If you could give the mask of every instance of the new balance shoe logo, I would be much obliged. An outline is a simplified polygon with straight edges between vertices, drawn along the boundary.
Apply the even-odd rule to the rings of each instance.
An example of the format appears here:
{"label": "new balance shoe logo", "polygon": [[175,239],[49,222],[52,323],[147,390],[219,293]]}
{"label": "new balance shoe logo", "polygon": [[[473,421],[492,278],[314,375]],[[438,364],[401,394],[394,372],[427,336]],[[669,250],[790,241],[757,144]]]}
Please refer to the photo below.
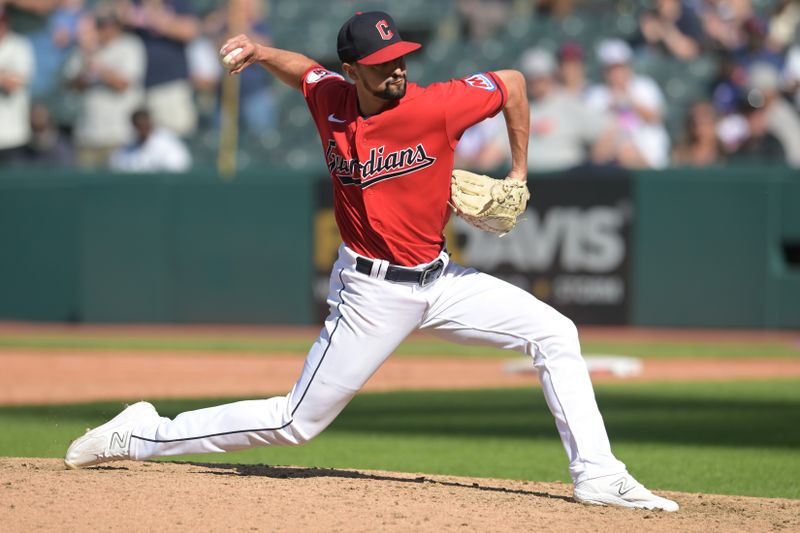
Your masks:
{"label": "new balance shoe logo", "polygon": [[613,487],[617,487],[619,496],[623,496],[634,489],[636,485],[629,486],[628,481],[626,477],[623,477],[610,484]]}
{"label": "new balance shoe logo", "polygon": [[109,447],[110,450],[114,450],[116,448],[122,449],[126,448],[127,444],[128,438],[130,434],[129,432],[122,433],[114,432],[111,437]]}

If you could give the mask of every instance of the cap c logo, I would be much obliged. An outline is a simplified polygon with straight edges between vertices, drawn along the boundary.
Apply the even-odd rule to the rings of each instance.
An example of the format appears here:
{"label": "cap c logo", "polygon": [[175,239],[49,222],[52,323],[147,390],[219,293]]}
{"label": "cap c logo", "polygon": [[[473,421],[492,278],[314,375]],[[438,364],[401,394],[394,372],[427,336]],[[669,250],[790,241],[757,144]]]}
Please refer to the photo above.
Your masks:
{"label": "cap c logo", "polygon": [[381,39],[386,40],[390,40],[394,35],[389,26],[386,20],[381,20],[375,25],[380,35]]}

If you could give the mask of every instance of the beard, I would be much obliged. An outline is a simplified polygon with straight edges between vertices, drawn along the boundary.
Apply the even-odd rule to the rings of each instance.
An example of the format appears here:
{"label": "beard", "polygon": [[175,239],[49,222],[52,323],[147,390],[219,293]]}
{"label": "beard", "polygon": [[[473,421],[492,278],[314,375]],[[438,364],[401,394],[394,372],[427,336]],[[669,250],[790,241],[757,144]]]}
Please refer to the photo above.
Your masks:
{"label": "beard", "polygon": [[376,95],[386,100],[397,100],[401,99],[405,96],[407,87],[407,82],[404,78],[400,86],[390,83],[386,85],[386,88],[382,91],[376,93]]}

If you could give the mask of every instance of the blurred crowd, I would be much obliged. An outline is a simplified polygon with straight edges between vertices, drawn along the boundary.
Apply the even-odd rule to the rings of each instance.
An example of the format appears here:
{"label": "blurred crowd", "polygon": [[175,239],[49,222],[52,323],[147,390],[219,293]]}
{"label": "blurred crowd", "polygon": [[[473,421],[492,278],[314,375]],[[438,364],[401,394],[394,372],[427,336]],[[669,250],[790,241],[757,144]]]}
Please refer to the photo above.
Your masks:
{"label": "blurred crowd", "polygon": [[[121,0],[86,3],[82,0],[0,0],[0,164],[76,166],[87,169],[105,168],[134,172],[161,171],[182,172],[192,167],[192,155],[185,141],[203,130],[213,130],[219,122],[219,98],[222,74],[216,51],[229,34],[225,6],[199,16],[191,2],[183,0]],[[261,135],[275,127],[275,109],[268,75],[260,69],[250,69],[240,77],[240,126],[245,134]],[[269,44],[270,38],[261,0],[244,0],[246,31],[257,42]],[[32,27],[16,30],[17,21]]]}
{"label": "blurred crowd", "polygon": [[[518,58],[503,58],[507,66],[517,66],[526,76],[531,108],[529,168],[538,173],[581,167],[618,166],[637,169],[770,162],[800,166],[800,0],[777,0],[754,5],[753,0],[652,0],[622,3],[630,8],[637,27],[625,40],[610,34],[590,47],[568,39],[551,47],[533,45]],[[191,138],[218,130],[222,72],[216,51],[230,33],[224,2],[201,13],[189,0],[0,0],[0,165],[42,165],[137,172],[160,171],[182,172],[192,167]],[[540,20],[564,21],[589,0],[452,0],[462,43],[480,43],[505,32],[523,4]],[[700,57],[713,57],[717,74],[698,99],[678,109],[658,81],[637,68],[661,57],[690,65]],[[244,137],[277,136],[279,114],[271,78],[261,69],[247,69],[240,82],[240,128]],[[468,130],[458,148],[457,165],[489,170],[508,163],[509,153],[501,114]],[[245,32],[266,45],[272,41],[266,0],[245,0]],[[686,115],[683,126],[677,131],[666,126],[667,113]],[[613,10],[613,0],[602,0]]]}
{"label": "blurred crowd", "polygon": [[[582,167],[614,165],[634,169],[661,169],[671,166],[702,166],[747,163],[783,163],[800,168],[800,0],[775,1],[768,13],[758,13],[749,0],[653,0],[637,13],[638,30],[632,39],[607,38],[600,40],[592,50],[584,50],[577,42],[563,42],[556,50],[534,47],[526,51],[517,64],[526,77],[531,109],[529,170],[545,172]],[[682,130],[670,134],[663,121],[671,104],[656,80],[637,71],[636,66],[665,57],[690,65],[700,54],[713,57],[718,72],[701,97],[678,111],[686,114]],[[489,170],[509,161],[504,122],[498,118],[475,126],[466,133],[457,153],[459,165]],[[485,26],[487,20],[498,20],[497,10],[512,4],[501,0],[464,0],[459,5],[470,7],[468,18],[464,9],[464,36],[479,41],[502,29],[502,24]],[[538,0],[535,7],[556,18],[569,16],[577,2],[566,0]],[[587,59],[601,66],[599,79],[591,80],[587,74]],[[481,5],[494,14],[480,18]]]}

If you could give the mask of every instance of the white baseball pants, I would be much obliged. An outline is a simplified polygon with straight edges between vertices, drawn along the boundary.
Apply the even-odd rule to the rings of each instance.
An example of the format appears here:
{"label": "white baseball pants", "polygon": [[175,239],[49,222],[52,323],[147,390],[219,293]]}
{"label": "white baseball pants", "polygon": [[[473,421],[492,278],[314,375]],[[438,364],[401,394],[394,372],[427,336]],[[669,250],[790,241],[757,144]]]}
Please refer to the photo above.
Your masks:
{"label": "white baseball pants", "polygon": [[370,275],[355,271],[356,254],[343,245],[332,271],[328,302],[331,310],[320,335],[307,356],[301,376],[288,396],[239,402],[183,413],[171,420],[167,418],[135,429],[130,452],[134,459],[238,450],[259,446],[303,444],[323,431],[406,337],[417,329],[451,341],[515,350],[531,356],[570,463],[570,474],[575,482],[625,471],[625,466],[613,456],[586,366],[581,356],[577,330],[572,321],[523,290],[491,276],[449,262],[445,252],[440,257],[447,265],[440,279],[421,288],[418,284],[392,282],[381,279],[385,269],[375,268]]}

